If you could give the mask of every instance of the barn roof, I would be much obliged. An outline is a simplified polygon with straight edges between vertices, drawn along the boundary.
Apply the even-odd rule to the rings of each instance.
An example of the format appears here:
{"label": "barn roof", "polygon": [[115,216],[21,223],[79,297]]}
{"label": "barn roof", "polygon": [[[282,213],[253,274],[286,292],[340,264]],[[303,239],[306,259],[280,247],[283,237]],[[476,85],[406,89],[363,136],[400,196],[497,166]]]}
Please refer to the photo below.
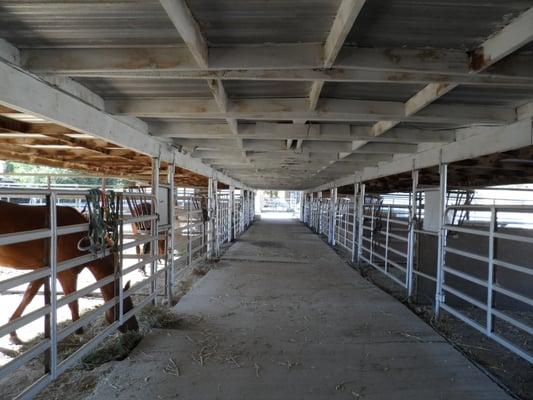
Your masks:
{"label": "barn roof", "polygon": [[[519,120],[530,119],[533,108],[533,0],[367,0],[115,0],[63,0],[0,0],[0,37],[20,51],[18,65],[56,85],[68,78],[99,100],[103,111],[114,116],[140,118],[153,138],[249,187],[311,189],[346,176],[453,142],[468,128],[509,126]],[[5,137],[9,146],[29,146],[29,138]],[[141,169],[150,163],[139,154],[130,169]]]}

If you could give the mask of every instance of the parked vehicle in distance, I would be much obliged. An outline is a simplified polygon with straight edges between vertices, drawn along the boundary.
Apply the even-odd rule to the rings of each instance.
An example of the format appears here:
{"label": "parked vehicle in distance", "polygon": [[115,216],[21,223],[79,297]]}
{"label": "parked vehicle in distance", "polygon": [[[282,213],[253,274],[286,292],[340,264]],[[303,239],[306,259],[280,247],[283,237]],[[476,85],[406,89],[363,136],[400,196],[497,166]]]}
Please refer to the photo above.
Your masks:
{"label": "parked vehicle in distance", "polygon": [[278,212],[291,212],[292,210],[289,204],[285,201],[281,199],[277,198],[268,198],[264,199],[263,204],[261,210],[263,212],[275,211]]}

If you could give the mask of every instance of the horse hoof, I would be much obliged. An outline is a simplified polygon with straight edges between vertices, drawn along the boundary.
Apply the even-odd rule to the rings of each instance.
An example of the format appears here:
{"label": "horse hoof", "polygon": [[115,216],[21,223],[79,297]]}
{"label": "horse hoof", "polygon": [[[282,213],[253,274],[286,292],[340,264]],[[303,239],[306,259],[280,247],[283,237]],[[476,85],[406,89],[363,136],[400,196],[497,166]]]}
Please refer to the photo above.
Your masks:
{"label": "horse hoof", "polygon": [[17,335],[13,335],[15,336],[10,336],[10,343],[14,344],[15,345],[22,345],[25,343],[22,340],[21,341]]}

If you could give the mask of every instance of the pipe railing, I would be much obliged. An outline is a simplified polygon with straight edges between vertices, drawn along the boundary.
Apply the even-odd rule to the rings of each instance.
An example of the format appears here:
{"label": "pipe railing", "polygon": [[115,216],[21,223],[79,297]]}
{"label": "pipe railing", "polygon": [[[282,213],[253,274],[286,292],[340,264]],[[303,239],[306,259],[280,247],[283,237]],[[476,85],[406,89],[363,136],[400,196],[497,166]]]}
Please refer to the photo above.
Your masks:
{"label": "pipe railing", "polygon": [[[329,236],[329,243],[349,253],[353,262],[369,265],[403,288],[408,299],[415,301],[420,280],[425,280],[433,286],[435,295],[434,310],[437,319],[441,309],[464,322],[529,362],[533,362],[532,348],[515,337],[506,335],[506,326],[517,329],[527,335],[533,335],[533,327],[527,318],[520,318],[521,314],[515,310],[533,311],[532,283],[533,279],[533,266],[514,254],[504,254],[498,250],[502,243],[526,246],[533,244],[533,206],[526,204],[470,204],[446,205],[446,201],[455,201],[459,198],[455,190],[447,197],[447,169],[445,163],[440,167],[441,181],[438,188],[418,188],[418,172],[413,170],[413,188],[410,193],[373,197],[365,194],[365,184],[355,184],[354,196],[350,198],[339,197],[332,206],[329,198],[322,198],[322,193],[305,193],[300,216],[303,222],[318,235],[328,234],[333,223],[333,242]],[[424,192],[439,191],[440,212],[438,229],[426,229],[423,223],[425,216]],[[427,260],[420,259],[421,242],[436,242],[433,267],[428,269]],[[482,252],[458,246],[457,237],[476,237],[479,242],[486,241]],[[511,285],[508,280],[501,278],[502,273],[512,274],[520,285]],[[451,214],[475,217],[475,221],[465,223],[465,219],[449,218]],[[478,266],[478,270],[470,270],[466,267],[474,263]]]}
{"label": "pipe railing", "polygon": [[[59,259],[57,253],[58,238],[67,235],[80,234],[88,230],[88,223],[60,226],[56,225],[58,208],[72,199],[74,205],[84,205],[88,190],[67,190],[0,188],[0,198],[16,201],[22,198],[39,198],[38,203],[46,204],[48,226],[23,232],[0,234],[0,246],[14,245],[35,240],[44,240],[47,245],[47,259],[42,267],[0,281],[0,295],[10,293],[13,289],[40,279],[45,280],[44,305],[13,320],[0,325],[0,338],[39,320],[43,320],[43,338],[26,351],[0,366],[0,379],[7,377],[15,371],[40,355],[44,355],[43,373],[41,377],[20,391],[16,399],[30,399],[59,375],[75,364],[144,307],[165,298],[171,304],[173,288],[177,283],[181,270],[199,260],[206,259],[209,245],[218,253],[219,246],[237,237],[253,222],[253,192],[237,196],[237,203],[229,193],[215,192],[216,203],[209,214],[214,234],[208,238],[202,196],[190,195],[178,196],[172,184],[156,186],[169,188],[168,210],[169,222],[164,225],[159,223],[159,206],[157,190],[153,188],[146,193],[129,191],[118,193],[119,214],[118,223],[119,239],[117,256],[110,255],[109,250],[83,254],[70,259]],[[115,259],[114,268],[105,276],[72,292],[61,293],[56,284],[57,275],[109,257]],[[115,285],[115,294],[75,321],[58,325],[57,309],[88,296],[110,284]],[[80,329],[88,326],[110,310],[114,310],[115,320],[67,357],[62,360],[58,353],[58,343]],[[140,215],[131,215],[127,199],[152,204],[151,208]],[[124,309],[124,298],[133,298],[133,308],[129,310]],[[127,279],[134,282],[128,290],[123,287]],[[143,249],[149,243],[150,253],[145,255]],[[158,248],[165,242],[165,251],[161,253]],[[134,225],[143,228],[132,231]]]}

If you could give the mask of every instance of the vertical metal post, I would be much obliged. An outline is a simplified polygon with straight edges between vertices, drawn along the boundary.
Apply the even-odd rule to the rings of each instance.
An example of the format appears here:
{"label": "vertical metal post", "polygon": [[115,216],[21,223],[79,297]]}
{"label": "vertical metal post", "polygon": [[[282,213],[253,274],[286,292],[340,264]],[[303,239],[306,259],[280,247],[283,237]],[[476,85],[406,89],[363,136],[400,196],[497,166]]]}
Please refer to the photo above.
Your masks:
{"label": "vertical metal post", "polygon": [[241,219],[240,217],[241,223],[241,233],[244,232],[246,225],[246,211],[245,213],[246,207],[247,192],[244,188],[241,191]]}
{"label": "vertical metal post", "polygon": [[347,236],[349,213],[349,206],[350,208],[349,201],[346,205],[346,211],[343,215],[344,225],[344,247],[347,247]]}
{"label": "vertical metal post", "polygon": [[54,192],[51,192],[49,199],[49,218],[51,234],[49,244],[50,244],[49,253],[49,264],[51,272],[50,279],[50,338],[51,342],[50,353],[50,372],[53,379],[57,376],[57,294],[57,213],[56,204],[57,200]]}
{"label": "vertical metal post", "polygon": [[213,178],[209,178],[208,183],[208,213],[209,219],[207,225],[207,259],[211,259],[214,254],[214,233],[212,227],[213,227],[214,213],[213,214],[214,208],[213,188],[214,182]]}
{"label": "vertical metal post", "polygon": [[373,263],[373,248],[374,240],[373,242],[374,226],[374,217],[375,219],[374,210],[374,204],[372,204],[371,209],[371,220],[370,239],[370,247],[369,245],[370,252],[369,257],[370,263]]}
{"label": "vertical metal post", "polygon": [[251,215],[251,223],[253,223],[255,219],[255,213],[254,209],[255,205],[255,191],[251,191],[250,195],[251,195],[250,213]]}
{"label": "vertical metal post", "polygon": [[[189,267],[192,263],[192,245],[191,224],[191,211],[192,195],[190,195],[186,197],[187,205],[187,264]],[[201,224],[202,228],[200,229],[203,229],[204,224]],[[203,236],[203,231],[202,233],[202,238]]]}
{"label": "vertical metal post", "polygon": [[173,295],[172,291],[175,280],[175,264],[174,260],[175,242],[175,231],[176,227],[175,220],[176,195],[174,178],[175,174],[175,164],[173,163],[168,165],[167,171],[168,189],[168,214],[170,225],[169,233],[167,236],[167,250],[166,265],[167,271],[166,275],[167,279],[167,298],[168,306],[172,304]]}
{"label": "vertical metal post", "polygon": [[321,191],[317,193],[317,233],[320,234],[321,234],[322,217],[322,193]]}
{"label": "vertical metal post", "polygon": [[445,300],[442,287],[444,282],[444,271],[445,257],[446,237],[447,233],[445,228],[446,222],[446,207],[447,185],[447,164],[440,164],[439,173],[440,171],[439,200],[439,209],[440,213],[439,224],[438,249],[437,271],[436,276],[435,312],[435,317],[438,318],[440,314],[440,306]]}
{"label": "vertical metal post", "polygon": [[219,232],[220,217],[218,189],[218,181],[214,179],[213,185],[214,207],[214,219],[213,223],[214,239],[214,256],[218,258],[220,246],[220,230]]}
{"label": "vertical metal post", "polygon": [[228,242],[234,241],[233,240],[235,236],[234,233],[233,221],[234,207],[234,193],[235,189],[234,186],[230,186],[229,190],[228,203]]}
{"label": "vertical metal post", "polygon": [[246,209],[247,217],[247,222],[248,226],[250,226],[252,221],[251,218],[251,199],[252,193],[249,189],[247,192],[247,205]]}
{"label": "vertical metal post", "polygon": [[121,326],[123,324],[124,306],[123,302],[124,296],[123,281],[123,277],[122,273],[124,265],[124,253],[123,249],[124,243],[124,198],[121,193],[119,198],[118,205],[119,214],[120,218],[119,233],[119,242],[118,249],[119,253],[118,258],[118,263],[117,267],[118,271],[115,271],[116,275],[116,285],[118,290],[119,296],[119,301],[117,309],[118,315],[118,319]]}
{"label": "vertical metal post", "polygon": [[255,208],[256,196],[256,191],[252,192],[252,221],[255,221],[255,216],[256,212]]}
{"label": "vertical metal post", "polygon": [[243,211],[244,219],[243,217],[244,223],[244,229],[246,229],[248,227],[249,223],[249,214],[248,210],[249,204],[249,192],[250,191],[246,190],[242,193],[244,193],[244,201],[243,205],[244,205]]}
{"label": "vertical metal post", "polygon": [[391,209],[391,205],[388,205],[387,216],[386,223],[386,227],[385,248],[385,257],[384,268],[386,273],[388,273],[388,266],[389,262],[388,258],[389,248],[389,239],[390,223]]}
{"label": "vertical metal post", "polygon": [[302,192],[301,191],[300,202],[300,220],[305,223],[305,212],[306,194]]}
{"label": "vertical metal post", "polygon": [[307,216],[308,224],[312,229],[313,227],[314,222],[313,217],[313,210],[314,204],[313,193],[309,193],[308,195],[309,199],[308,206],[308,214]]}
{"label": "vertical metal post", "polygon": [[255,205],[255,191],[251,191],[250,196],[251,194],[250,212],[251,223],[253,223],[255,219],[255,213],[254,209]]}
{"label": "vertical metal post", "polygon": [[[158,243],[159,237],[158,222],[158,218],[153,218],[151,221],[151,233],[152,237],[151,246],[151,255],[154,259],[151,263],[151,290],[150,294],[154,296],[153,302],[154,306],[157,302],[157,280],[158,276],[157,272],[158,266]],[[151,191],[152,195],[152,205],[151,203],[152,216],[156,216],[159,215],[159,188],[160,166],[160,159],[157,157],[152,157],[152,177],[151,181],[152,185]]]}
{"label": "vertical metal post", "polygon": [[492,335],[494,327],[492,311],[494,306],[493,301],[493,287],[495,279],[494,272],[495,243],[494,235],[496,230],[497,224],[497,211],[494,205],[490,207],[491,216],[489,230],[488,265],[487,288],[487,298],[486,321],[486,329],[488,336]]}
{"label": "vertical metal post", "polygon": [[407,295],[409,300],[413,294],[414,262],[415,229],[416,222],[417,202],[416,203],[417,195],[417,191],[419,174],[418,170],[413,169],[412,174],[412,187],[410,199],[408,226],[408,238],[407,261],[406,277]]}
{"label": "vertical metal post", "polygon": [[357,263],[360,263],[360,260],[363,250],[364,222],[364,213],[365,191],[365,184],[359,183],[359,192],[358,209],[357,213],[358,217],[358,240],[357,259]]}
{"label": "vertical metal post", "polygon": [[355,259],[355,254],[357,225],[356,216],[357,218],[358,202],[358,198],[359,186],[361,186],[357,183],[354,183],[353,209],[352,210],[352,235],[351,258],[351,262],[353,263]]}
{"label": "vertical metal post", "polygon": [[335,233],[336,225],[337,203],[337,188],[332,188],[330,191],[330,205],[329,209],[330,213],[329,220],[329,233],[328,231],[329,242],[331,246],[335,246]]}
{"label": "vertical metal post", "polygon": [[241,235],[244,231],[244,219],[245,199],[245,190],[241,189],[240,193],[239,222],[240,226],[239,231]]}

